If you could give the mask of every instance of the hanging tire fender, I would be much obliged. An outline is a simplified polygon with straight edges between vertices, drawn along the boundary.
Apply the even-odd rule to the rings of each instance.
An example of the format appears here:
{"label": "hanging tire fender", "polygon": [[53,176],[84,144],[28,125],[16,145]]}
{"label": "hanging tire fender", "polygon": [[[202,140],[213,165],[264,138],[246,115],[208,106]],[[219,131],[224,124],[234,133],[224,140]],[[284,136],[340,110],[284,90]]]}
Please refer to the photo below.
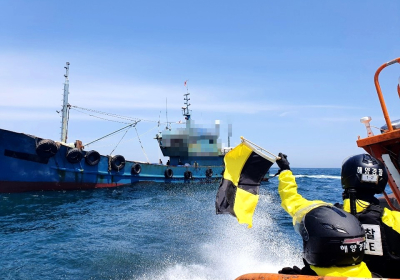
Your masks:
{"label": "hanging tire fender", "polygon": [[117,156],[113,156],[110,163],[111,164],[111,168],[116,171],[119,171],[124,168],[126,162],[124,157],[121,155],[115,155]]}
{"label": "hanging tire fender", "polygon": [[213,170],[210,168],[206,170],[206,174],[205,174],[207,178],[214,176],[213,175]]}
{"label": "hanging tire fender", "polygon": [[188,180],[193,178],[192,172],[187,170],[187,171],[184,172],[184,178]]}
{"label": "hanging tire fender", "polygon": [[83,157],[82,151],[76,148],[73,148],[68,150],[66,155],[67,161],[73,164],[77,163],[81,161]]}
{"label": "hanging tire fender", "polygon": [[173,170],[169,168],[165,170],[164,174],[165,178],[172,178],[173,176]]}
{"label": "hanging tire fender", "polygon": [[85,160],[86,164],[90,166],[94,166],[98,164],[100,161],[101,156],[100,155],[97,151],[93,150],[89,151],[85,154]]}
{"label": "hanging tire fender", "polygon": [[133,165],[131,169],[131,173],[132,175],[136,175],[140,174],[141,170],[141,165],[137,163]]}
{"label": "hanging tire fender", "polygon": [[59,146],[53,140],[47,139],[41,139],[36,145],[36,152],[40,157],[44,158],[48,158],[52,157],[58,152]]}

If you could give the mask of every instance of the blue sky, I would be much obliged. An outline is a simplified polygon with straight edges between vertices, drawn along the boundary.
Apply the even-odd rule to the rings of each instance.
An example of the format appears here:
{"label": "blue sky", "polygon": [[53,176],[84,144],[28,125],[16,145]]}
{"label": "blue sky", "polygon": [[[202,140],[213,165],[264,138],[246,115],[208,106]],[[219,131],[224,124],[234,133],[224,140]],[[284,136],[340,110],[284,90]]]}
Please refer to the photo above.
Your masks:
{"label": "blue sky", "polygon": [[[182,121],[181,108],[186,90],[183,84],[187,79],[192,105],[192,117],[198,124],[213,126],[215,120],[221,120],[221,141],[227,146],[227,124],[232,122],[233,132],[231,146],[238,144],[241,135],[275,154],[282,152],[288,154],[292,167],[340,167],[344,158],[363,151],[356,145],[357,136],[366,136],[366,129],[359,121],[361,117],[372,116],[372,125],[380,127],[384,122],[373,81],[376,69],[384,63],[400,56],[400,2],[395,1],[95,1],[32,1],[2,0],[0,7],[0,127],[56,140],[60,139],[60,115],[56,112],[61,106],[65,62],[70,62],[70,104],[81,107],[149,120],[140,122],[137,129],[145,154],[142,149],[135,130],[131,129],[114,152],[130,160],[156,161],[161,156],[154,137],[158,130],[157,121],[166,122],[166,107],[169,121]],[[87,143],[122,127],[119,123],[101,122],[71,109],[68,141],[79,139]],[[400,69],[400,65],[393,65],[383,71],[380,79],[391,120],[400,118],[396,110],[399,103],[396,87]],[[89,147],[105,154],[110,153],[123,135],[119,134],[103,142]]]}

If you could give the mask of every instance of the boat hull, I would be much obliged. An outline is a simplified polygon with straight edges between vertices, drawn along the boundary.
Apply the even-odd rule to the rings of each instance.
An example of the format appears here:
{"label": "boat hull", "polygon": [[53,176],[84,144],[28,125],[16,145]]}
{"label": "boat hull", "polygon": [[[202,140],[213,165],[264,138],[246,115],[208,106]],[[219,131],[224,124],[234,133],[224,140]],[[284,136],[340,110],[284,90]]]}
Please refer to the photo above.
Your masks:
{"label": "boat hull", "polygon": [[[47,158],[39,155],[36,151],[38,142],[43,139],[30,135],[0,129],[0,193],[7,193],[34,191],[90,189],[108,187],[117,187],[143,181],[162,182],[174,182],[207,181],[220,180],[223,170],[223,166],[170,166],[133,161],[125,161],[125,165],[119,170],[113,170],[110,166],[111,157],[100,155],[99,163],[93,166],[87,164],[84,157],[78,163],[70,163],[66,156],[71,147],[60,144],[58,150],[54,156]],[[133,170],[135,165],[139,165],[140,173]],[[184,177],[188,170],[191,174],[190,178]],[[83,155],[87,155],[87,151],[82,151]],[[212,175],[207,170],[212,170]]]}

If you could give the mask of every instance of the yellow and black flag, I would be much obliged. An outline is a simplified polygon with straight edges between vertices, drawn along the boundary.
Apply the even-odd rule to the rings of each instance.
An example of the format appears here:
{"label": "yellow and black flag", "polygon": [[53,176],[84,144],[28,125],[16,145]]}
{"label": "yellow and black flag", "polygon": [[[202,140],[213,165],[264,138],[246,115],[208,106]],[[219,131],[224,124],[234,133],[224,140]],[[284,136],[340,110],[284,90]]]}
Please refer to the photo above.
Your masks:
{"label": "yellow and black flag", "polygon": [[276,160],[276,156],[270,157],[261,152],[263,149],[242,137],[242,142],[237,146],[226,154],[224,158],[225,165],[225,169],[216,198],[216,214],[230,214],[236,217],[239,223],[246,223],[250,229],[252,226],[252,220],[253,214],[258,202],[259,196],[259,189],[261,181],[265,176],[273,164]]}

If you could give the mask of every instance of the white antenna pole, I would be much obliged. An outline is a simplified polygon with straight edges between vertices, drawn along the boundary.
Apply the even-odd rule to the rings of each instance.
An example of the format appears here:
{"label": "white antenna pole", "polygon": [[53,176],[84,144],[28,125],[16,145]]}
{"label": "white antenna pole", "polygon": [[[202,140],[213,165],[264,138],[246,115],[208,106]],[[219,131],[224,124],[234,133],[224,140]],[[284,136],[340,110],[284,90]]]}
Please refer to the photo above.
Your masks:
{"label": "white antenna pole", "polygon": [[61,136],[61,142],[62,142],[66,143],[67,139],[68,121],[68,109],[69,103],[68,105],[69,85],[69,81],[68,77],[69,73],[69,67],[70,63],[66,61],[66,66],[64,67],[66,70],[64,87],[63,102],[62,113],[62,117]]}
{"label": "white antenna pole", "polygon": [[230,147],[230,137],[232,137],[232,123],[229,123],[228,126],[228,147]]}
{"label": "white antenna pole", "polygon": [[169,129],[168,124],[168,120],[167,107],[167,97],[166,100],[166,120],[167,122],[166,129]]}

